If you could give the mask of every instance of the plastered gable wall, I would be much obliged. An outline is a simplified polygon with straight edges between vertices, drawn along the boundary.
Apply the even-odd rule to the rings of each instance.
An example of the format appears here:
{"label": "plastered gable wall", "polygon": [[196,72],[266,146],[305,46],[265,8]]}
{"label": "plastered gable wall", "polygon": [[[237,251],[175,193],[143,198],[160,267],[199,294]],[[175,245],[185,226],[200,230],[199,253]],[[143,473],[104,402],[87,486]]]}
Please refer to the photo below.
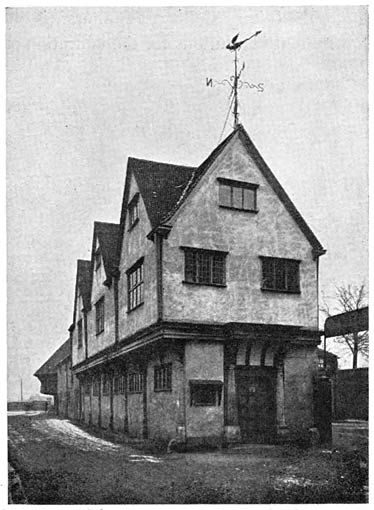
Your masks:
{"label": "plastered gable wall", "polygon": [[[91,309],[88,315],[87,321],[88,325],[88,356],[91,356],[107,347],[115,342],[115,317],[113,285],[109,288],[103,284],[107,277],[104,266],[103,259],[98,270],[94,268],[93,273],[91,300]],[[104,331],[97,335],[96,332],[96,309],[95,304],[99,301],[101,297],[104,297]],[[99,240],[96,241],[95,252],[99,247]]]}
{"label": "plastered gable wall", "polygon": [[[215,321],[223,323],[233,321],[293,325],[317,328],[317,281],[316,262],[312,260],[311,246],[297,225],[248,154],[237,135],[212,165],[175,217],[173,227],[164,245],[164,304],[165,318],[171,320],[193,320],[201,322]],[[227,251],[226,268],[227,288],[183,284],[184,274],[184,254],[180,246]],[[266,292],[261,291],[262,268],[259,255],[266,256],[300,259],[300,277],[301,295]],[[218,177],[258,184],[257,197],[258,214],[221,208],[218,204]]]}
{"label": "plastered gable wall", "polygon": [[[153,242],[147,239],[147,234],[151,231],[151,227],[142,197],[140,195],[139,200],[139,220],[135,226],[129,230],[128,217],[126,219],[120,259],[120,270],[121,274],[119,282],[119,330],[120,340],[153,323],[157,320],[156,265],[156,252]],[[128,287],[126,271],[132,267],[143,255],[145,260],[143,264],[144,274],[144,304],[128,313]],[[130,182],[129,202],[139,190],[133,175]]]}
{"label": "plastered gable wall", "polygon": [[[76,306],[75,317],[76,317],[75,326],[72,337],[72,365],[78,364],[85,359],[85,355],[84,334],[85,336],[84,327],[84,319],[82,310],[83,308],[83,302],[81,294],[78,289],[78,294],[76,302]],[[82,320],[82,347],[78,348],[78,324],[79,320]]]}

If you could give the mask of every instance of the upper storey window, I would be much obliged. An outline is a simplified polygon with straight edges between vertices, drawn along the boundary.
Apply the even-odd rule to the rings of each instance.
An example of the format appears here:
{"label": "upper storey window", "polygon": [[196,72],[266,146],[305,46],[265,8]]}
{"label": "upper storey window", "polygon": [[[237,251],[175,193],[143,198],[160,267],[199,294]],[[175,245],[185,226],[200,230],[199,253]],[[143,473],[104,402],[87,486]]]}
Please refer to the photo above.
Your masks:
{"label": "upper storey window", "polygon": [[185,283],[189,283],[218,286],[225,286],[226,282],[226,258],[227,252],[198,249],[194,248],[182,247],[185,253]]}
{"label": "upper storey window", "polygon": [[131,229],[139,220],[139,193],[136,193],[135,195],[130,202],[128,206],[128,213],[129,223],[128,228]]}
{"label": "upper storey window", "polygon": [[83,344],[83,328],[82,319],[80,319],[77,324],[78,345],[78,348],[81,348]]}
{"label": "upper storey window", "polygon": [[96,335],[98,335],[104,331],[105,317],[104,312],[105,314],[104,301],[104,297],[103,297],[96,303],[95,307],[96,315]]}
{"label": "upper storey window", "polygon": [[256,184],[238,181],[222,178],[218,178],[219,186],[219,206],[244,211],[257,212],[257,191],[258,185]]}
{"label": "upper storey window", "polygon": [[262,261],[262,290],[274,291],[277,292],[300,293],[300,277],[299,272],[300,261],[298,260],[269,257],[260,257]]}
{"label": "upper storey window", "polygon": [[144,277],[143,262],[144,258],[140,258],[138,262],[127,271],[128,285],[128,311],[131,311],[139,306],[143,303],[144,299]]}

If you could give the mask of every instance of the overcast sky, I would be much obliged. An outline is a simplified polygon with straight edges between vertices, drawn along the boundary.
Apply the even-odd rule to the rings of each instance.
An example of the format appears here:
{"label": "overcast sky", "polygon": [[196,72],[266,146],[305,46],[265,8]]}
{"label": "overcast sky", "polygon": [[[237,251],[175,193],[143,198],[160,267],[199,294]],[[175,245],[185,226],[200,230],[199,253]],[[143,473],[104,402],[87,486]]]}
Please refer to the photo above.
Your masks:
{"label": "overcast sky", "polygon": [[[347,283],[360,284],[367,281],[368,202],[367,77],[367,16],[365,7],[283,7],[33,8],[7,9],[7,208],[8,248],[8,397],[19,398],[19,377],[23,377],[26,397],[39,391],[39,383],[32,375],[68,336],[67,330],[72,321],[76,259],[90,257],[93,220],[118,222],[128,156],[198,166],[218,144],[227,113],[229,88],[224,86],[206,87],[206,77],[221,80],[233,74],[232,54],[224,47],[238,31],[244,38],[261,29],[262,33],[241,48],[240,58],[246,65],[242,78],[253,84],[263,83],[264,93],[244,87],[240,93],[240,120],[266,161],[328,253],[320,259],[320,291],[333,297],[335,286]],[[233,129],[230,117],[223,136]]]}

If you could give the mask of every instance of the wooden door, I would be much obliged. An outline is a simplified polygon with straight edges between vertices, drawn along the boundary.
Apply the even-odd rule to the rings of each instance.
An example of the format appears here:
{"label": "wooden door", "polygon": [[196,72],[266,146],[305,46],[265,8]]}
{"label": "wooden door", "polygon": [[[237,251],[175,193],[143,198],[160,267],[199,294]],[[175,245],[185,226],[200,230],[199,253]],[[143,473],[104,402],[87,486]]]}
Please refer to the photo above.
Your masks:
{"label": "wooden door", "polygon": [[275,392],[276,372],[273,367],[250,367],[242,369],[236,368],[236,380],[239,422],[242,438],[244,442],[255,443],[270,443],[274,441],[275,437],[276,413],[276,403]]}

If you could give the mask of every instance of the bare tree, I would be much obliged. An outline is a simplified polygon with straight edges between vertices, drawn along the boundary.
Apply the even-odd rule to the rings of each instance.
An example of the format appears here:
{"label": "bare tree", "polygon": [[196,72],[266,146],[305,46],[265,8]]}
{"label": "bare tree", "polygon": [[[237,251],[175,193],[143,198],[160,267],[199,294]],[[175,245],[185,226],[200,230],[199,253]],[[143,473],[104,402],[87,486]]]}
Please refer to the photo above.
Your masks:
{"label": "bare tree", "polygon": [[[328,318],[336,313],[341,313],[354,311],[367,306],[367,294],[365,284],[360,285],[362,286],[356,286],[350,285],[337,287],[335,297],[336,299],[336,303],[335,307],[337,311],[332,314],[324,299],[324,304],[320,309]],[[353,357],[353,361],[352,368],[355,369],[357,368],[358,353],[368,359],[369,351],[369,338],[368,331],[362,331],[343,335],[335,338],[337,342],[344,344],[350,349]]]}

